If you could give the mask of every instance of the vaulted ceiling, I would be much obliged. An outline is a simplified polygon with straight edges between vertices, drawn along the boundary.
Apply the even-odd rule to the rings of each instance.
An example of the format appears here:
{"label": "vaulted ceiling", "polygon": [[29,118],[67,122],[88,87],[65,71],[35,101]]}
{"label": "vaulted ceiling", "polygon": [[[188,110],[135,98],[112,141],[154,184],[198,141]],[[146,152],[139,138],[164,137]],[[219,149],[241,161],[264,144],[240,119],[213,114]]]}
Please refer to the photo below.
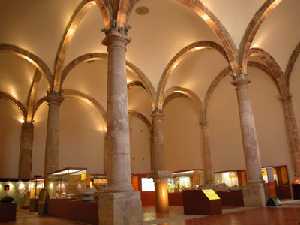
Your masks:
{"label": "vaulted ceiling", "polygon": [[[202,101],[214,78],[229,66],[237,65],[242,66],[244,58],[248,56],[248,51],[250,47],[262,49],[276,60],[284,72],[293,52],[300,40],[299,18],[300,4],[299,0],[201,0],[197,1],[187,0],[141,0],[136,2],[127,22],[131,27],[129,34],[131,41],[128,47],[127,58],[127,67],[128,83],[138,86],[129,89],[129,108],[143,112],[149,116],[155,95],[162,94],[173,87],[178,86],[193,91]],[[27,107],[33,84],[35,79],[37,92],[34,101],[36,102],[43,97],[51,86],[51,79],[55,76],[61,76],[62,71],[67,71],[64,83],[58,81],[58,87],[75,90],[94,99],[105,108],[106,104],[106,61],[105,57],[106,49],[102,42],[104,35],[101,30],[106,22],[101,11],[100,2],[117,4],[119,1],[85,0],[56,0],[46,1],[28,0],[24,1],[14,0],[1,0],[0,5],[0,91],[4,92]],[[37,71],[43,73],[38,82],[35,78]]]}

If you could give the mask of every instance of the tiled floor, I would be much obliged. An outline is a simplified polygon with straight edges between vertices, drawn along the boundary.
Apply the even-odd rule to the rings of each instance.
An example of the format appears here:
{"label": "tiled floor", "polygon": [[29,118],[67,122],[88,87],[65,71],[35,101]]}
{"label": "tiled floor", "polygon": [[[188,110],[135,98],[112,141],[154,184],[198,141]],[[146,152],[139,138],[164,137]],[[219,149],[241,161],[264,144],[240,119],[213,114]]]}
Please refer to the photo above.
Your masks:
{"label": "tiled floor", "polygon": [[[146,208],[144,213],[145,225],[300,225],[300,204],[286,204],[282,206],[274,208],[240,208],[228,210],[224,210],[223,215],[213,216],[184,216],[181,207],[172,208],[169,218],[156,218],[153,208]],[[72,221],[63,220],[49,217],[40,217],[35,214],[22,211],[18,213],[18,218],[17,222],[7,223],[0,223],[2,225],[6,224],[7,225],[84,225],[83,223],[79,223]]]}

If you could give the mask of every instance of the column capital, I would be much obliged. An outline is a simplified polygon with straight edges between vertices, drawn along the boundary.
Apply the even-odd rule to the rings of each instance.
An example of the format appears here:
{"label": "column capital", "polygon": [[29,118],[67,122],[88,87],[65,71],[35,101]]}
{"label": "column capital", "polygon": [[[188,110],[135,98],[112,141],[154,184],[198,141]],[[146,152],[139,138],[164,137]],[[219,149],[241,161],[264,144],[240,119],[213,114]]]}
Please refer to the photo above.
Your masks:
{"label": "column capital", "polygon": [[62,93],[54,92],[48,92],[47,95],[46,101],[47,99],[48,104],[59,105],[63,102],[64,99],[62,95],[60,94]]}
{"label": "column capital", "polygon": [[200,127],[203,128],[207,128],[208,124],[209,123],[205,120],[201,120],[199,123]]}
{"label": "column capital", "polygon": [[152,118],[158,118],[163,119],[164,117],[164,112],[163,111],[159,109],[154,109],[156,110],[152,111],[152,115],[151,113]]}
{"label": "column capital", "polygon": [[33,122],[29,122],[27,121],[23,123],[22,124],[22,128],[26,129],[30,129],[34,127]]}
{"label": "column capital", "polygon": [[112,45],[122,47],[126,47],[129,42],[130,42],[130,38],[128,36],[128,28],[126,27],[111,27],[111,28],[101,30],[105,33],[105,37],[101,44],[103,44],[107,46],[111,46]]}
{"label": "column capital", "polygon": [[241,74],[243,73],[235,75],[234,74],[232,84],[237,87],[242,87],[240,86],[248,85],[250,82],[249,78],[248,80],[248,75],[246,74]]}
{"label": "column capital", "polygon": [[288,93],[286,94],[282,94],[279,96],[279,100],[283,102],[290,102],[292,99],[292,95]]}

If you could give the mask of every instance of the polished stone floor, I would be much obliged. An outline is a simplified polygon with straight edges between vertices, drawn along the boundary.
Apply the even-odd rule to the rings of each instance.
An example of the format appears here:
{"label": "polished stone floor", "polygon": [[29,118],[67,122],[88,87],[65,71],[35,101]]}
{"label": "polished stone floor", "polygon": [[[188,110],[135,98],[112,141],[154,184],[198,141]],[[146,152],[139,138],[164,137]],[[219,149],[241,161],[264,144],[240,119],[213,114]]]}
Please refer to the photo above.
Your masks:
{"label": "polished stone floor", "polygon": [[[187,216],[183,215],[181,207],[172,207],[169,217],[157,217],[154,212],[153,208],[144,208],[144,215],[145,225],[300,225],[300,203],[293,204],[286,204],[280,207],[268,208],[243,208],[227,209],[223,211],[223,215],[215,216]],[[6,223],[0,223],[2,225],[6,224],[7,225],[86,225],[83,223],[48,217],[40,217],[33,213],[30,213],[26,211],[20,211],[18,214],[18,218],[16,222]]]}

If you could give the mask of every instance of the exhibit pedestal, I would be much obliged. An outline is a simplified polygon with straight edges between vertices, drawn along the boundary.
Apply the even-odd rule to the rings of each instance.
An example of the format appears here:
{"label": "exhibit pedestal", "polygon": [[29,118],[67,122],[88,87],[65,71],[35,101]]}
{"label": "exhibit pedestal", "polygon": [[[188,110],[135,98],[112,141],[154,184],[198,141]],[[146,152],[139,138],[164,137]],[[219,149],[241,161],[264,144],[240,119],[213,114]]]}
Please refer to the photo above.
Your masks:
{"label": "exhibit pedestal", "polygon": [[139,192],[105,192],[99,193],[98,208],[99,221],[99,225],[142,225],[143,223],[142,213],[142,209]]}
{"label": "exhibit pedestal", "polygon": [[243,188],[243,193],[244,203],[245,207],[264,207],[266,204],[266,199],[264,187],[262,182],[248,182],[247,186]]}

